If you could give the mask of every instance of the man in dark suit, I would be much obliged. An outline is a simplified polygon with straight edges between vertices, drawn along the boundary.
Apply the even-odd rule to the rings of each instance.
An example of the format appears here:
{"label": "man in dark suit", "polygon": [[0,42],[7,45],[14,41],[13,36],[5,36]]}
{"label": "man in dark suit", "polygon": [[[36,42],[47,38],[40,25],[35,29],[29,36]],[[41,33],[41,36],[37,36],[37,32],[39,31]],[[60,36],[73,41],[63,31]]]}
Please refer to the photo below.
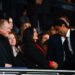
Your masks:
{"label": "man in dark suit", "polygon": [[74,40],[75,36],[75,31],[71,31],[69,28],[69,27],[65,21],[63,20],[57,20],[56,24],[55,25],[56,29],[57,29],[59,34],[54,35],[50,37],[48,44],[48,49],[47,53],[48,57],[49,60],[53,60],[57,62],[59,65],[59,69],[75,69],[75,58],[74,60],[75,56],[75,46],[74,48],[75,38]]}

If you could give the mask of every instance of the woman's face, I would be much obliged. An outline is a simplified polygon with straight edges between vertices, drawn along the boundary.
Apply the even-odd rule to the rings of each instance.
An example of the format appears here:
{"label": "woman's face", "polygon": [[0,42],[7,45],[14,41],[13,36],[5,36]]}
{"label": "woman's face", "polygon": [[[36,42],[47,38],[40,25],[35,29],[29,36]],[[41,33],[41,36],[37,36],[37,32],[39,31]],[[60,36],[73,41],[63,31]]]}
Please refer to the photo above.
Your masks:
{"label": "woman's face", "polygon": [[11,46],[15,46],[16,44],[16,39],[14,35],[15,34],[9,34],[9,37],[8,38]]}
{"label": "woman's face", "polygon": [[25,23],[24,26],[24,30],[32,26],[31,25],[30,23],[29,23]]}
{"label": "woman's face", "polygon": [[33,32],[33,40],[38,40],[38,34],[36,29],[34,27]]}
{"label": "woman's face", "polygon": [[44,44],[44,42],[48,40],[49,38],[49,34],[46,34],[42,36],[42,38],[41,43]]}
{"label": "woman's face", "polygon": [[57,33],[56,29],[54,29],[56,28],[52,26],[50,31],[51,35],[53,35]]}
{"label": "woman's face", "polygon": [[11,18],[9,18],[10,29],[13,29],[13,19]]}

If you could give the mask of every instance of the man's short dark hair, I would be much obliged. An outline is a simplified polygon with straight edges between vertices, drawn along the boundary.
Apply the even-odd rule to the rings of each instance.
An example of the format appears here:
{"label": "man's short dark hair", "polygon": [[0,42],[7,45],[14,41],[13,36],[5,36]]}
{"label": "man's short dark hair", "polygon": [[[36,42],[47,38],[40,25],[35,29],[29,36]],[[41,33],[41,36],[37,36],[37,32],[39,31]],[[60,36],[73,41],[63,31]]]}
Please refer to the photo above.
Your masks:
{"label": "man's short dark hair", "polygon": [[64,26],[68,28],[69,28],[69,27],[65,21],[61,20],[58,19],[57,21],[56,19],[55,26],[57,25],[58,26],[62,26],[62,24],[66,25]]}

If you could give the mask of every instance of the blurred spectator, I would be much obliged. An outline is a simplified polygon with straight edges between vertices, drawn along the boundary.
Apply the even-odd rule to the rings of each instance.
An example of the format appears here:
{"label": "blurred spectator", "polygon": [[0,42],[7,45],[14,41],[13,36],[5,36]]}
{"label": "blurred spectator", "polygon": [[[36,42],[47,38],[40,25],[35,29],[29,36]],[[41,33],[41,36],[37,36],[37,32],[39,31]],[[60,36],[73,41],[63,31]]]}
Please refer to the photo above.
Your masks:
{"label": "blurred spectator", "polygon": [[72,0],[67,0],[69,4],[70,2],[71,4]]}
{"label": "blurred spectator", "polygon": [[36,27],[38,26],[38,22],[39,22],[40,30],[42,31],[46,31],[47,30],[49,25],[53,24],[53,20],[54,22],[53,18],[52,14],[53,15],[51,10],[51,6],[52,0],[27,0],[28,2],[28,6],[29,4],[28,9],[28,15],[30,16],[30,20],[33,26]]}
{"label": "blurred spectator", "polygon": [[45,51],[46,54],[47,51],[47,46],[46,42],[50,37],[49,33],[48,32],[44,32],[39,35],[41,43]]}
{"label": "blurred spectator", "polygon": [[41,5],[43,1],[44,0],[35,0],[35,2],[37,5]]}
{"label": "blurred spectator", "polygon": [[42,46],[45,42],[46,41],[48,40],[50,36],[48,32],[44,32],[40,34],[39,37],[41,41]]}
{"label": "blurred spectator", "polygon": [[50,35],[50,36],[58,33],[58,31],[56,30],[54,25],[52,25],[48,31]]}
{"label": "blurred spectator", "polygon": [[10,27],[10,29],[18,35],[19,33],[19,28],[14,24],[13,19],[12,17],[7,17],[4,19],[7,19],[9,23]]}
{"label": "blurred spectator", "polygon": [[29,17],[27,15],[27,10],[24,10],[22,13],[21,17],[20,18],[20,22],[21,24],[25,22],[30,22]]}
{"label": "blurred spectator", "polygon": [[21,25],[20,30],[19,38],[20,44],[22,42],[23,34],[26,29],[30,27],[31,27],[31,23],[29,22],[25,22]]}

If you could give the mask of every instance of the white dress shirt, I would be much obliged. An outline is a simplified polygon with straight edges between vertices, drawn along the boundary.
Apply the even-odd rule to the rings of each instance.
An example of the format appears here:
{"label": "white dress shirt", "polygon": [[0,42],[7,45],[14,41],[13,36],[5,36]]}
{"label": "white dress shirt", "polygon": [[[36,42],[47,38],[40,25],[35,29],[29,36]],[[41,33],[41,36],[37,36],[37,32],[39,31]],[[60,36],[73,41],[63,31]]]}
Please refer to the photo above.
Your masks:
{"label": "white dress shirt", "polygon": [[[70,37],[70,29],[69,29],[66,35],[68,42],[68,46],[71,53],[72,55],[73,53],[73,51],[71,46]],[[66,38],[62,36],[61,38],[62,42],[62,45],[64,43],[65,39]]]}

